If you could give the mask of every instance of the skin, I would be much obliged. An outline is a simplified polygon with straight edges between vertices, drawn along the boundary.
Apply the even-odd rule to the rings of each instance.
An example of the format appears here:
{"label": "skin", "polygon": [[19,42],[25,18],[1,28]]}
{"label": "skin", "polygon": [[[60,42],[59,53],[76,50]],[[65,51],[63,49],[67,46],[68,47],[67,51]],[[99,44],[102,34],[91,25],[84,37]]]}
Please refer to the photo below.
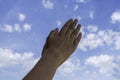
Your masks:
{"label": "skin", "polygon": [[73,20],[74,19],[69,19],[63,26],[61,30],[59,32],[58,28],[55,29],[51,31],[46,40],[46,42],[43,49],[42,56],[35,66],[33,68],[23,79],[24,80],[52,80],[53,77],[58,67],[62,64],[70,57],[77,47],[81,39],[82,35],[81,31],[80,33],[79,33],[81,26],[80,24],[77,25],[78,20],[77,19]]}

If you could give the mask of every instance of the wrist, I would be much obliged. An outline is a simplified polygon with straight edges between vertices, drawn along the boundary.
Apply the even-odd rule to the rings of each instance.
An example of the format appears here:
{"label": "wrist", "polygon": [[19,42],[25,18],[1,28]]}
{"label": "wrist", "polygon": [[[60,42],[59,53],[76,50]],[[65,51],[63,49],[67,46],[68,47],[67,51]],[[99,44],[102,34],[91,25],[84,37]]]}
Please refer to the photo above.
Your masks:
{"label": "wrist", "polygon": [[47,50],[45,50],[41,58],[44,63],[49,67],[51,68],[51,67],[55,69],[57,69],[59,67],[60,63],[60,58],[57,58],[59,57],[55,54],[59,52],[49,49]]}

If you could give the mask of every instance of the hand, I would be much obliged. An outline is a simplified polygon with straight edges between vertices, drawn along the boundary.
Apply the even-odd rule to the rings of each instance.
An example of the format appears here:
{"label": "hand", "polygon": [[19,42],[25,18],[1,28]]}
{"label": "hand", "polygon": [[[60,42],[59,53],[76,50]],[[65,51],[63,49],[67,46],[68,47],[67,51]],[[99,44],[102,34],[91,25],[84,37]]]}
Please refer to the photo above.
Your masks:
{"label": "hand", "polygon": [[[74,52],[80,40],[81,40],[82,34],[81,32],[79,33],[81,26],[80,24],[77,25],[78,20],[76,18],[73,22],[73,19],[71,19],[67,21],[64,25],[60,31],[58,31],[57,27],[56,29],[51,31],[48,37],[44,46],[42,56],[47,56],[48,60],[49,58],[50,57],[58,62],[60,66],[66,59],[68,59],[70,55]],[[77,26],[75,29],[76,24]]]}
{"label": "hand", "polygon": [[75,29],[76,23],[77,25],[78,20],[75,19],[74,21],[71,19],[67,21],[60,31],[58,31],[57,27],[56,29],[51,31],[47,39],[43,49],[42,56],[35,66],[33,68],[22,80],[39,80],[37,79],[42,80],[52,80],[53,77],[57,69],[65,60],[69,58],[69,57],[75,50],[80,40],[81,40],[82,35],[81,31],[79,34],[79,31],[81,27],[80,23]]}

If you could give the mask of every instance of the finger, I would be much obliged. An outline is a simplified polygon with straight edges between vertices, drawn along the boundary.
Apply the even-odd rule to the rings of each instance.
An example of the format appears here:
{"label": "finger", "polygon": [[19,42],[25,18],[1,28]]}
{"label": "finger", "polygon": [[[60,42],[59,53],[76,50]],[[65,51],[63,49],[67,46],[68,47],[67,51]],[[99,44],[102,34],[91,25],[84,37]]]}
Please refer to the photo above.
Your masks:
{"label": "finger", "polygon": [[81,27],[80,23],[77,27],[72,33],[70,38],[73,40],[75,39],[79,32]]}
{"label": "finger", "polygon": [[66,32],[68,28],[73,21],[73,19],[69,19],[64,25],[61,30],[60,29],[59,35],[64,35]]}
{"label": "finger", "polygon": [[74,41],[74,45],[77,46],[80,41],[82,37],[82,33],[80,32],[78,36]]}
{"label": "finger", "polygon": [[57,28],[53,30],[52,30],[49,35],[48,38],[50,37],[54,37],[58,32],[58,28]]}
{"label": "finger", "polygon": [[52,34],[54,36],[56,36],[58,33],[58,28],[56,28]]}
{"label": "finger", "polygon": [[73,32],[76,25],[78,21],[76,18],[72,24],[71,24],[66,32],[67,37],[70,37],[71,33]]}

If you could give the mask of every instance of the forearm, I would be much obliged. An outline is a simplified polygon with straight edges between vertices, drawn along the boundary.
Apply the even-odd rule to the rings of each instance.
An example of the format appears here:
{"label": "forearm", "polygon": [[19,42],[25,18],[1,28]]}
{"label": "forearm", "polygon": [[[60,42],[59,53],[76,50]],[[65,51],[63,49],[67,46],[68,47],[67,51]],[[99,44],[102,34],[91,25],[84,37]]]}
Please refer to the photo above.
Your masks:
{"label": "forearm", "polygon": [[[53,77],[58,67],[58,62],[56,62],[53,58],[48,55],[49,56],[46,55],[44,56],[41,57],[41,58],[31,71],[22,79],[25,80],[52,80]],[[50,54],[53,52],[49,52],[49,53],[47,52],[49,51],[45,52],[45,54],[48,53],[46,54]]]}
{"label": "forearm", "polygon": [[47,38],[46,42],[44,46],[42,56],[41,58],[35,66],[23,79],[24,80],[52,80],[53,77],[58,67],[63,63],[64,63],[64,61],[68,59],[70,56],[75,50],[78,44],[81,39],[82,35],[82,33],[79,33],[79,31],[81,27],[80,23],[75,29],[75,27],[78,21],[75,18],[74,22],[73,19],[71,19],[67,21],[59,32],[58,29],[52,30]]}

